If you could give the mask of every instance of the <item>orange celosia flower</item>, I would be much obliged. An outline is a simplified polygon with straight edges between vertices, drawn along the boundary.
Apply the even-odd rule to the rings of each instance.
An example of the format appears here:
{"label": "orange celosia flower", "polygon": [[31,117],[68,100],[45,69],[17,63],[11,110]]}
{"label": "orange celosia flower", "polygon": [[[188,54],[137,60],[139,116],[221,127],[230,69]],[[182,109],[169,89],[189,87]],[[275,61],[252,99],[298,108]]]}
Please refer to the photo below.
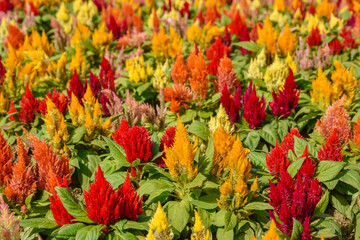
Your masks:
{"label": "orange celosia flower", "polygon": [[194,46],[189,55],[186,62],[186,68],[187,70],[189,75],[190,75],[190,71],[194,66],[196,62],[197,58],[197,50],[196,46]]}
{"label": "orange celosia flower", "polygon": [[237,76],[236,76],[232,62],[230,58],[229,58],[225,55],[220,61],[218,68],[217,81],[217,90],[218,92],[222,91],[226,83],[227,88],[230,93],[234,90],[238,82]]}
{"label": "orange celosia flower", "polygon": [[214,159],[212,171],[212,173],[218,176],[228,167],[228,160],[227,158],[228,154],[232,148],[235,141],[235,137],[225,130],[223,126],[220,126],[214,133],[212,136],[213,138],[215,154]]}
{"label": "orange celosia flower", "polygon": [[285,4],[284,0],[275,0],[274,3],[273,8],[275,11],[275,7],[278,11],[282,12],[285,11]]}
{"label": "orange celosia flower", "polygon": [[333,130],[335,128],[337,129],[338,137],[342,145],[343,144],[347,144],[349,139],[351,138],[351,128],[349,123],[350,117],[346,109],[343,107],[346,100],[345,94],[342,98],[334,102],[326,111],[326,115],[316,122],[316,127],[315,131],[318,131],[323,137],[326,141],[330,137]]}
{"label": "orange celosia flower", "polygon": [[0,153],[1,151],[0,158],[0,163],[1,167],[0,170],[0,186],[5,186],[9,181],[11,177],[12,168],[13,164],[12,162],[13,154],[2,132],[0,130]]}
{"label": "orange celosia flower", "polygon": [[4,191],[4,193],[11,202],[19,204],[24,204],[26,197],[36,192],[36,182],[34,172],[32,166],[29,166],[30,162],[30,159],[27,153],[23,143],[20,137],[17,137],[17,148],[18,160],[12,168],[12,177],[9,183]]}
{"label": "orange celosia flower", "polygon": [[38,189],[44,189],[52,194],[56,193],[54,187],[57,186],[57,176],[61,179],[65,177],[68,183],[72,182],[71,181],[71,175],[74,170],[69,168],[69,160],[64,153],[61,157],[58,157],[56,152],[54,152],[50,145],[43,141],[42,141],[34,135],[28,133],[27,136],[32,143],[33,147],[33,152],[32,156],[37,163],[38,179]]}
{"label": "orange celosia flower", "polygon": [[284,29],[283,33],[280,34],[278,41],[279,47],[283,55],[284,56],[285,56],[289,53],[290,54],[292,54],[296,48],[297,44],[296,32],[295,34],[291,34],[291,32],[289,24],[287,23]]}
{"label": "orange celosia flower", "polygon": [[172,88],[168,87],[167,86],[164,90],[164,97],[165,101],[171,101],[170,106],[170,110],[175,113],[180,112],[182,105],[186,110],[188,107],[188,103],[192,98],[192,93],[185,85],[181,84],[174,84]]}
{"label": "orange celosia flower", "polygon": [[359,118],[358,116],[357,121],[353,126],[353,136],[352,140],[357,147],[360,148],[360,116]]}
{"label": "orange celosia flower", "polygon": [[164,146],[165,156],[164,161],[169,170],[169,171],[172,176],[174,180],[178,180],[181,175],[186,174],[189,182],[193,180],[196,177],[198,169],[194,164],[194,160],[195,154],[197,150],[197,142],[191,144],[191,143],[184,125],[179,117],[178,119],[178,123],[174,140],[173,146],[171,147]]}
{"label": "orange celosia flower", "polygon": [[332,12],[333,13],[335,9],[335,5],[331,3],[327,0],[324,0],[317,8],[317,13],[318,17],[326,17],[328,20],[330,16]]}
{"label": "orange celosia flower", "polygon": [[194,66],[190,69],[190,73],[191,75],[189,79],[190,86],[192,91],[196,93],[200,98],[205,99],[207,94],[208,88],[208,83],[207,74],[208,76],[207,69],[207,65],[205,61],[204,57],[201,51],[199,51],[199,53],[196,59]]}
{"label": "orange celosia flower", "polygon": [[205,21],[206,23],[210,23],[213,24],[217,19],[221,17],[221,16],[218,11],[216,6],[209,6],[206,10],[205,17]]}
{"label": "orange celosia flower", "polygon": [[276,54],[277,50],[276,49],[276,41],[278,37],[278,32],[274,30],[272,24],[269,19],[269,16],[267,16],[265,23],[262,29],[259,26],[257,27],[258,37],[257,43],[263,46],[265,45],[266,49],[268,54]]}
{"label": "orange celosia flower", "polygon": [[333,89],[330,81],[326,78],[326,74],[323,72],[321,68],[319,68],[317,77],[316,79],[312,81],[312,91],[310,91],[311,99],[312,104],[317,104],[321,107],[325,109],[331,105],[333,98]]}
{"label": "orange celosia flower", "polygon": [[172,68],[171,75],[172,78],[175,84],[185,84],[187,79],[187,73],[186,68],[184,62],[183,55],[181,54],[180,53],[177,57],[175,62]]}
{"label": "orange celosia flower", "polygon": [[7,38],[8,44],[10,44],[13,48],[18,49],[23,45],[25,39],[25,35],[15,26],[13,25],[9,25],[9,34]]}

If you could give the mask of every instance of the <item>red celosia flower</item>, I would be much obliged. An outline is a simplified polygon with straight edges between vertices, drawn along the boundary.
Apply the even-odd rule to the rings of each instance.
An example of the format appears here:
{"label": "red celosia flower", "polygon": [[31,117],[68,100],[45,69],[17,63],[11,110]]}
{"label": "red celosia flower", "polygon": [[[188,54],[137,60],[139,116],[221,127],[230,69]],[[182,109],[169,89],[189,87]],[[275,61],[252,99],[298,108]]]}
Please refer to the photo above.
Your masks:
{"label": "red celosia flower", "polygon": [[251,30],[249,34],[250,38],[251,41],[256,42],[258,38],[258,26],[261,30],[263,27],[262,23],[256,23],[252,29]]}
{"label": "red celosia flower", "polygon": [[171,71],[171,76],[175,84],[185,84],[187,80],[187,72],[186,67],[184,63],[183,55],[181,54],[179,54],[176,59]]}
{"label": "red celosia flower", "polygon": [[289,150],[292,150],[295,154],[294,149],[294,136],[299,137],[297,138],[305,139],[301,135],[297,128],[291,128],[289,133],[285,136],[283,142],[281,142],[280,146],[282,150],[286,153],[286,157],[287,155]]}
{"label": "red celosia flower", "polygon": [[230,47],[232,42],[231,38],[231,34],[229,30],[228,31],[228,26],[225,26],[224,37],[223,35],[222,41],[226,46]]}
{"label": "red celosia flower", "polygon": [[114,91],[115,91],[115,87],[114,82],[115,78],[114,73],[108,60],[104,57],[103,58],[100,66],[100,70],[99,77],[101,81],[102,87],[104,89],[108,89]]}
{"label": "red celosia flower", "polygon": [[340,35],[344,40],[342,44],[343,44],[343,46],[348,48],[353,49],[357,47],[357,45],[356,41],[353,37],[352,35],[352,31],[349,29],[348,31],[346,27],[345,26],[340,34]]}
{"label": "red celosia flower", "polygon": [[[11,99],[10,106],[8,113],[9,114],[17,113],[18,112],[15,107],[13,101],[13,99]],[[12,121],[16,121],[15,116],[13,115],[8,118]]]}
{"label": "red celosia flower", "polygon": [[218,38],[206,51],[206,55],[209,61],[209,63],[207,65],[207,69],[209,73],[209,74],[216,75],[217,75],[218,71],[218,66],[220,62],[220,58],[221,59],[225,56],[229,57],[231,52],[231,48],[226,46],[227,45],[222,44],[221,38]]}
{"label": "red celosia flower", "polygon": [[193,99],[192,93],[185,85],[181,84],[174,84],[172,88],[168,87],[167,86],[164,90],[164,97],[165,101],[171,101],[170,106],[170,110],[175,113],[180,112],[182,105],[186,110],[188,107],[189,100]]}
{"label": "red celosia flower", "polygon": [[202,25],[203,25],[205,21],[205,18],[204,18],[202,9],[200,9],[198,13],[194,19],[193,21],[196,22],[198,20],[201,26]]}
{"label": "red celosia flower", "polygon": [[234,124],[238,121],[240,117],[241,103],[241,86],[240,81],[233,97],[231,96],[229,92],[226,84],[224,85],[220,99],[220,101],[226,112],[232,124]]}
{"label": "red celosia flower", "polygon": [[243,100],[244,112],[243,116],[244,118],[249,124],[250,129],[260,126],[263,121],[265,120],[266,116],[265,108],[266,104],[264,97],[263,95],[260,101],[259,97],[257,97],[256,93],[255,84],[254,86],[251,80],[249,87],[248,87],[243,96]]}
{"label": "red celosia flower", "polygon": [[334,39],[329,43],[330,53],[332,55],[340,54],[342,50],[343,47],[340,41],[336,38]]}
{"label": "red celosia flower", "polygon": [[290,162],[287,156],[287,151],[284,151],[278,144],[276,140],[275,148],[273,148],[271,152],[266,155],[266,164],[269,171],[271,175],[275,176],[278,178],[283,171],[286,171],[290,163]]}
{"label": "red celosia flower", "polygon": [[179,12],[180,12],[181,17],[184,17],[186,13],[187,16],[187,19],[189,19],[191,15],[191,13],[189,7],[189,3],[187,2],[185,2]]}
{"label": "red celosia flower", "polygon": [[31,92],[28,86],[28,84],[26,87],[26,91],[22,98],[20,102],[21,109],[19,113],[19,120],[25,123],[29,123],[32,122],[35,118],[35,116],[34,112],[38,112],[39,110],[39,102],[34,96]]}
{"label": "red celosia flower", "polygon": [[2,132],[0,130],[0,153],[1,151],[0,158],[0,166],[1,164],[0,173],[0,186],[4,186],[10,181],[13,163],[12,162],[13,154]]}
{"label": "red celosia flower", "polygon": [[22,33],[20,29],[13,25],[9,25],[9,34],[7,38],[7,43],[10,44],[13,48],[18,49],[22,46],[25,40],[25,36],[24,33]]}
{"label": "red celosia flower", "polygon": [[90,71],[89,78],[89,84],[92,91],[93,95],[97,98],[100,91],[102,90],[101,83],[98,77],[92,73],[91,69]]}
{"label": "red celosia flower", "polygon": [[85,84],[83,85],[78,75],[76,69],[70,81],[70,89],[66,89],[67,91],[69,100],[71,100],[72,93],[74,93],[74,94],[81,103],[81,101],[86,91],[87,86],[87,82],[85,80]]}
{"label": "red celosia flower", "polygon": [[8,11],[13,9],[14,7],[14,6],[11,2],[10,0],[4,0],[0,1],[0,11],[6,13]]}
{"label": "red celosia flower", "polygon": [[[59,197],[57,193],[56,192],[53,196],[49,196],[50,202],[50,208],[54,218],[56,222],[59,226],[62,226],[68,224],[72,224],[76,222],[72,221],[75,217],[71,216],[65,208]],[[59,185],[59,187],[68,188],[68,185],[65,177],[64,177],[62,182],[61,179],[58,179]]]}
{"label": "red celosia flower", "polygon": [[43,141],[42,141],[34,135],[28,133],[27,136],[32,143],[33,147],[32,156],[35,160],[37,164],[38,180],[38,189],[44,189],[52,194],[56,193],[54,187],[59,185],[57,178],[61,179],[65,177],[70,184],[71,180],[71,175],[74,169],[69,169],[69,160],[64,153],[59,159],[56,152],[54,152],[50,145]]}
{"label": "red celosia flower", "polygon": [[218,92],[223,89],[226,84],[227,87],[229,92],[232,92],[235,88],[238,81],[237,77],[235,73],[233,64],[232,63],[231,59],[224,55],[223,59],[222,57],[218,66],[217,81],[217,86],[216,88]]}
{"label": "red celosia flower", "polygon": [[130,128],[127,121],[123,120],[119,128],[115,132],[112,139],[123,147],[126,154],[126,159],[130,164],[137,159],[139,159],[144,163],[151,159],[152,155],[152,151],[153,143],[147,130],[145,127],[134,126]]}
{"label": "red celosia flower", "polygon": [[274,90],[272,93],[273,97],[273,101],[269,103],[269,104],[272,109],[274,117],[275,116],[282,116],[285,118],[289,116],[292,111],[297,105],[299,100],[300,90],[297,90],[297,86],[295,83],[294,76],[292,71],[289,67],[289,74],[284,85],[283,89],[278,92],[280,93],[276,93]]}
{"label": "red celosia flower", "polygon": [[312,0],[309,6],[308,11],[311,15],[314,15],[316,13],[316,9],[314,5],[314,0]]}
{"label": "red celosia flower", "polygon": [[318,27],[314,28],[313,28],[310,35],[306,38],[306,43],[310,46],[308,47],[319,46],[321,43],[321,35]]}
{"label": "red celosia flower", "polygon": [[110,14],[108,17],[108,19],[106,21],[106,25],[107,29],[113,33],[113,36],[115,40],[118,39],[123,36],[126,32],[128,28],[126,21],[127,20],[117,21],[113,15],[114,14]]}
{"label": "red celosia flower", "polygon": [[[244,41],[250,41],[250,35],[246,25],[246,20],[243,18],[242,20],[238,11],[235,17],[235,18],[229,26],[230,31],[231,33],[236,35],[239,39],[239,42]],[[246,55],[248,52],[249,51],[241,47],[239,47],[240,50],[242,54]]]}
{"label": "red celosia flower", "polygon": [[155,161],[159,167],[165,167],[166,165],[163,160],[166,156],[165,152],[163,152],[164,150],[165,145],[168,148],[172,147],[172,144],[173,146],[176,130],[176,128],[174,127],[169,127],[165,132],[162,137],[159,147],[159,151],[163,153],[161,157],[160,157]]}
{"label": "red celosia flower", "polygon": [[51,100],[56,106],[60,112],[61,112],[64,116],[67,110],[68,102],[67,97],[63,94],[57,91],[56,89],[56,87],[52,93],[49,91],[47,95],[45,97],[43,101],[39,101],[39,110],[44,117],[47,112],[47,108],[46,103],[47,98],[51,99]]}
{"label": "red celosia flower", "polygon": [[3,65],[2,63],[2,59],[0,56],[0,84],[1,86],[4,82],[4,78],[6,73],[6,69]]}
{"label": "red celosia flower", "polygon": [[327,139],[325,144],[323,144],[321,149],[319,149],[318,154],[318,159],[321,160],[330,160],[337,161],[341,162],[343,159],[343,154],[341,153],[342,147],[337,135],[337,131],[335,127],[332,131],[331,136]]}
{"label": "red celosia flower", "polygon": [[95,173],[95,181],[90,186],[89,191],[84,191],[84,196],[86,208],[87,208],[88,216],[91,220],[97,223],[106,225],[114,223],[116,220],[121,219],[137,220],[138,215],[142,213],[142,201],[136,193],[131,183],[128,172],[124,183],[116,192],[105,178],[99,165],[98,169]]}
{"label": "red celosia flower", "polygon": [[208,81],[207,77],[208,73],[207,70],[207,66],[203,55],[201,51],[199,51],[198,55],[196,58],[194,65],[192,65],[190,69],[189,68],[191,77],[190,76],[189,81],[192,92],[196,93],[199,98],[205,99],[207,94],[208,88]]}

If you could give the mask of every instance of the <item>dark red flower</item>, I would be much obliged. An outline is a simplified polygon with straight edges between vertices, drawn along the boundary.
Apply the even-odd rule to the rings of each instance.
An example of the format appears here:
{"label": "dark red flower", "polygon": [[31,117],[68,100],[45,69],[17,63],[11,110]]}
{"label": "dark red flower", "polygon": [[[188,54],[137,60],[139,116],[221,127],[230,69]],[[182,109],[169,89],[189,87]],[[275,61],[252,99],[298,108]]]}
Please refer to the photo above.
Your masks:
{"label": "dark red flower", "polygon": [[352,35],[352,31],[349,29],[348,31],[346,27],[345,26],[340,34],[340,35],[344,40],[342,44],[343,44],[343,46],[348,48],[353,49],[357,47],[357,45],[356,41],[353,37]]}
{"label": "dark red flower", "polygon": [[71,100],[72,92],[77,97],[80,103],[86,91],[87,86],[87,82],[85,80],[85,84],[83,85],[78,75],[76,69],[70,81],[70,89],[66,89],[67,91],[69,100]]}
{"label": "dark red flower", "polygon": [[185,2],[182,8],[181,8],[179,12],[180,12],[181,17],[184,17],[186,13],[187,18],[189,19],[191,17],[191,13],[189,7],[189,3],[187,2]]}
{"label": "dark red flower", "polygon": [[235,124],[240,119],[241,101],[241,86],[240,81],[237,88],[235,91],[234,97],[231,96],[228,90],[228,88],[226,84],[226,82],[222,91],[222,94],[220,98],[220,101],[226,112],[232,124]]}
{"label": "dark red flower", "polygon": [[49,91],[45,97],[43,101],[39,101],[39,110],[44,117],[47,112],[47,107],[46,102],[47,98],[51,99],[51,100],[56,106],[60,112],[64,115],[66,114],[68,104],[68,100],[66,96],[57,91],[56,87],[52,93]]}
{"label": "dark red flower", "polygon": [[106,26],[108,30],[112,32],[113,34],[114,39],[118,39],[122,37],[126,32],[128,28],[126,21],[126,19],[123,20],[119,22],[120,21],[116,21],[115,17],[111,14],[106,22]]}
{"label": "dark red flower", "polygon": [[224,44],[225,45],[229,47],[230,47],[232,42],[231,38],[231,34],[229,30],[228,31],[228,26],[225,26],[224,37],[223,35],[222,41]]}
{"label": "dark red flower", "polygon": [[218,71],[218,66],[220,62],[220,59],[224,57],[225,55],[229,57],[231,52],[231,48],[226,46],[227,45],[222,44],[221,38],[218,38],[206,51],[206,55],[209,61],[209,63],[207,65],[208,73],[212,74],[213,75],[217,75]]}
{"label": "dark red flower", "polygon": [[[243,18],[242,20],[238,11],[235,17],[235,18],[229,26],[230,31],[231,33],[236,35],[239,39],[239,42],[244,41],[250,41],[250,35],[246,25],[246,22]],[[248,52],[249,51],[241,47],[239,47],[240,50],[245,56]]]}
{"label": "dark red flower", "polygon": [[329,43],[330,53],[332,55],[340,54],[342,50],[343,47],[340,41],[336,38],[334,39]]}
{"label": "dark red flower", "polygon": [[243,116],[245,120],[249,123],[249,128],[252,129],[252,128],[260,126],[263,121],[265,120],[266,116],[265,108],[266,104],[264,97],[263,95],[260,101],[259,97],[257,97],[256,93],[255,84],[254,86],[251,80],[249,86],[243,96],[243,100],[244,112]]}
{"label": "dark red flower", "polygon": [[89,84],[92,91],[95,97],[97,98],[99,93],[102,89],[100,81],[98,77],[92,73],[91,69],[90,71],[89,78]]}
{"label": "dark red flower", "polygon": [[196,22],[196,20],[199,20],[200,25],[203,25],[205,21],[205,18],[204,18],[202,9],[199,9],[199,11],[197,15],[194,19],[193,21]]}
{"label": "dark red flower", "polygon": [[[54,218],[56,222],[59,226],[62,226],[68,224],[72,224],[76,222],[72,221],[74,217],[70,215],[63,205],[57,193],[56,192],[53,196],[49,196],[50,202],[50,208]],[[59,187],[67,188],[68,190],[68,184],[65,176],[62,181],[58,176]]]}
{"label": "dark red flower", "polygon": [[309,46],[309,47],[318,46],[321,44],[322,38],[321,40],[321,35],[318,27],[314,28],[313,28],[310,35],[306,38],[306,41]]}
{"label": "dark red flower", "polygon": [[314,15],[316,13],[316,9],[314,5],[314,0],[312,0],[309,6],[308,11],[311,15]]}
{"label": "dark red flower", "polygon": [[101,81],[102,87],[102,89],[108,89],[114,91],[115,91],[115,87],[114,82],[115,78],[114,73],[108,60],[104,57],[103,58],[100,67],[100,72],[99,77]]}
{"label": "dark red flower", "polygon": [[159,151],[163,153],[161,157],[160,157],[155,161],[157,165],[161,167],[165,167],[166,165],[163,160],[166,156],[165,152],[162,151],[164,151],[164,147],[166,146],[168,148],[173,146],[176,130],[176,128],[174,127],[169,127],[165,132],[162,137],[159,147]]}
{"label": "dark red flower", "polygon": [[[13,99],[11,99],[10,106],[8,113],[9,114],[16,113],[18,112],[15,107],[13,101]],[[12,121],[16,121],[15,116],[13,115],[8,118]]]}
{"label": "dark red flower", "polygon": [[4,78],[6,73],[6,69],[3,65],[2,63],[2,59],[0,56],[0,84],[1,86],[4,82]]}
{"label": "dark red flower", "polygon": [[337,161],[341,162],[343,159],[343,155],[341,152],[342,149],[341,144],[338,137],[336,128],[335,127],[332,131],[331,136],[327,139],[325,144],[323,144],[321,149],[319,149],[318,154],[318,159],[321,160],[330,160]]}
{"label": "dark red flower", "polygon": [[289,67],[289,74],[282,90],[279,90],[279,94],[274,91],[272,92],[273,100],[273,101],[269,103],[269,104],[272,109],[274,117],[275,116],[282,116],[286,119],[297,105],[299,100],[300,90],[297,90],[297,86],[295,83],[294,76],[292,71]]}
{"label": "dark red flower", "polygon": [[127,121],[123,120],[119,128],[115,132],[113,136],[113,140],[123,147],[126,154],[126,160],[130,163],[134,162],[136,159],[140,159],[142,163],[144,163],[151,159],[152,155],[152,151],[153,143],[150,139],[150,136],[148,132],[145,127],[134,126],[130,128]]}
{"label": "dark red flower", "polygon": [[1,0],[0,3],[0,10],[1,12],[5,12],[6,14],[6,12],[11,10],[15,7],[14,6],[11,2],[10,0]]}
{"label": "dark red flower", "polygon": [[86,208],[87,208],[88,216],[91,220],[97,223],[106,225],[114,223],[116,220],[120,219],[137,220],[138,215],[142,213],[142,201],[136,193],[131,183],[128,172],[124,184],[115,192],[110,183],[105,178],[99,165],[98,169],[95,173],[95,181],[90,186],[89,191],[84,191],[84,196]]}
{"label": "dark red flower", "polygon": [[39,112],[39,101],[34,97],[27,84],[26,89],[26,91],[21,100],[20,103],[21,108],[19,114],[19,119],[21,122],[28,123],[32,122],[35,118],[35,116],[34,112]]}

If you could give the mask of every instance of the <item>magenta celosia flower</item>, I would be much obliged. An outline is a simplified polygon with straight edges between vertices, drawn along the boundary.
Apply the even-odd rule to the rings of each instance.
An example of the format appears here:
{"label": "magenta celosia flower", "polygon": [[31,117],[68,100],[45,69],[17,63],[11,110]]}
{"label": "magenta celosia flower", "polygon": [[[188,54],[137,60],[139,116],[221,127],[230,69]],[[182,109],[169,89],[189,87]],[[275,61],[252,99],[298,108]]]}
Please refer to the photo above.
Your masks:
{"label": "magenta celosia flower", "polygon": [[106,225],[114,223],[116,220],[120,219],[137,220],[138,215],[142,213],[142,201],[136,193],[131,183],[128,172],[124,184],[119,188],[117,192],[113,189],[111,185],[105,178],[103,172],[99,165],[98,169],[95,173],[95,181],[90,186],[89,191],[84,191],[84,195],[85,203],[89,218],[96,223]]}
{"label": "magenta celosia flower", "polygon": [[2,195],[0,193],[0,229],[1,227],[0,235],[0,239],[14,239],[18,240],[22,238],[20,236],[22,229],[20,228],[19,217],[16,218],[14,213],[10,211],[9,207],[4,200]]}
{"label": "magenta celosia flower", "polygon": [[249,86],[243,96],[243,100],[244,112],[243,116],[245,120],[249,123],[249,128],[252,129],[252,128],[260,126],[263,121],[265,120],[266,116],[265,108],[266,104],[264,97],[263,95],[260,100],[256,93],[255,84],[254,86],[251,80]]}
{"label": "magenta celosia flower", "polygon": [[74,94],[81,103],[81,101],[86,91],[87,86],[87,82],[85,80],[84,86],[82,83],[78,75],[76,69],[70,81],[70,89],[68,89],[66,88],[69,100],[71,100],[72,93],[74,93]]}
{"label": "magenta celosia flower", "polygon": [[226,46],[227,45],[222,44],[222,42],[221,38],[218,38],[206,51],[206,55],[209,61],[209,63],[207,65],[208,73],[213,75],[217,75],[218,71],[218,67],[220,62],[220,59],[224,57],[225,55],[229,57],[231,52],[231,48]]}
{"label": "magenta celosia flower", "polygon": [[341,162],[343,159],[343,155],[341,152],[342,149],[340,141],[339,142],[337,131],[335,127],[332,131],[331,136],[327,139],[325,144],[323,144],[321,149],[319,149],[318,154],[318,159],[321,160],[330,160],[337,161]]}
{"label": "magenta celosia flower", "polygon": [[274,117],[275,116],[282,116],[285,118],[289,116],[292,111],[297,105],[299,100],[300,90],[297,90],[297,86],[295,83],[294,76],[292,71],[289,67],[289,74],[284,85],[283,89],[278,92],[280,93],[276,93],[275,90],[272,93],[273,97],[273,101],[269,103],[269,104],[272,109]]}
{"label": "magenta celosia flower", "polygon": [[226,112],[232,124],[237,123],[240,117],[241,103],[241,86],[239,82],[237,89],[235,91],[234,97],[231,96],[228,90],[228,89],[226,82],[222,91],[222,94],[220,98],[220,101]]}

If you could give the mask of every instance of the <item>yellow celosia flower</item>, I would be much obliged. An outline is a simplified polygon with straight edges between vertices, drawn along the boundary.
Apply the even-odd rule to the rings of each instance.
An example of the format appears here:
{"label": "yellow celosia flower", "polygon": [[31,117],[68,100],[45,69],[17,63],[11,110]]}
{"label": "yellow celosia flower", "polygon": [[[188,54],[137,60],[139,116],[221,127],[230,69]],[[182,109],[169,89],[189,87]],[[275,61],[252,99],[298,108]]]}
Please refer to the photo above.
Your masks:
{"label": "yellow celosia flower", "polygon": [[268,68],[267,66],[266,72],[264,78],[264,80],[266,84],[267,89],[271,92],[274,90],[276,91],[282,88],[284,84],[288,74],[288,68],[286,64],[285,64],[276,56],[274,61]]}
{"label": "yellow celosia flower", "polygon": [[6,114],[8,111],[8,100],[5,95],[4,92],[4,90],[1,90],[0,93],[0,115]]}
{"label": "yellow celosia flower", "polygon": [[233,145],[235,141],[235,136],[233,136],[228,132],[221,126],[212,134],[214,144],[214,148],[215,154],[213,164],[212,173],[218,176],[222,174],[224,170],[226,170],[229,165],[228,160],[228,155],[233,146]]}
{"label": "yellow celosia flower", "polygon": [[55,6],[57,6],[59,4],[59,0],[27,0],[27,2],[31,2],[34,6],[34,7],[38,8],[42,6],[50,7]]}
{"label": "yellow celosia flower", "polygon": [[[31,35],[31,48],[29,49],[24,49],[24,46],[20,49],[24,50],[43,51],[46,55],[50,57],[54,54],[55,50],[54,49],[54,45],[50,43],[44,30],[42,33],[42,35],[40,35],[34,28]],[[26,46],[25,42],[24,45]]]}
{"label": "yellow celosia flower", "polygon": [[3,42],[5,37],[7,37],[9,33],[8,26],[7,22],[6,21],[5,17],[3,17],[1,22],[0,29],[0,41]]}
{"label": "yellow celosia flower", "polygon": [[278,41],[279,46],[281,53],[282,51],[283,56],[287,55],[288,53],[292,54],[296,48],[297,44],[296,32],[295,34],[291,34],[291,32],[289,24],[286,24],[283,33],[280,34]]}
{"label": "yellow celosia flower", "polygon": [[215,133],[215,131],[221,127],[222,127],[228,132],[233,132],[234,129],[233,128],[229,119],[229,118],[221,104],[220,104],[218,112],[215,118],[211,116],[209,123],[209,126],[211,133]]}
{"label": "yellow celosia flower", "polygon": [[197,150],[197,142],[191,144],[186,130],[180,118],[179,117],[173,146],[169,148],[165,146],[164,150],[166,154],[166,158],[163,160],[168,168],[170,173],[175,180],[178,180],[179,177],[187,173],[189,183],[195,178],[197,174],[197,166],[194,166],[194,157]]}
{"label": "yellow celosia flower", "polygon": [[262,49],[258,55],[256,59],[257,61],[257,63],[259,67],[263,67],[266,66],[266,55],[265,48],[262,48]]}
{"label": "yellow celosia flower", "polygon": [[47,132],[49,135],[49,141],[53,144],[56,149],[61,149],[63,143],[65,143],[69,138],[66,125],[63,114],[59,111],[55,104],[54,104],[50,98],[46,99],[47,112],[44,121],[46,125]]}
{"label": "yellow celosia flower", "polygon": [[333,13],[331,13],[330,18],[330,23],[329,21],[330,28],[334,30],[341,31],[341,28],[342,30],[344,24],[344,20],[336,17]]}
{"label": "yellow celosia flower", "polygon": [[91,28],[92,28],[93,24],[92,20],[93,18],[97,13],[97,8],[95,4],[94,4],[92,0],[88,1],[90,2],[76,1],[73,4],[73,6],[74,12],[78,14],[76,15],[77,19],[77,22],[83,25],[85,25]]}
{"label": "yellow celosia flower", "polygon": [[285,11],[285,4],[284,0],[275,0],[274,2],[273,9],[277,9],[277,10],[282,12]]}
{"label": "yellow celosia flower", "polygon": [[353,67],[352,67],[348,70],[342,66],[340,62],[336,60],[334,63],[335,69],[332,73],[331,79],[333,82],[334,96],[334,100],[340,99],[343,95],[347,96],[345,104],[345,106],[349,106],[351,103],[353,98],[354,98],[356,90],[358,85],[358,81],[354,78],[353,73]]}
{"label": "yellow celosia flower", "polygon": [[129,73],[129,81],[135,83],[143,82],[147,82],[148,81],[148,77],[152,75],[153,71],[149,65],[148,63],[145,67],[144,59],[142,55],[136,55],[131,58],[126,60],[125,64],[126,68],[126,69]]}
{"label": "yellow celosia flower", "polygon": [[192,44],[199,41],[201,37],[201,27],[200,29],[198,19],[197,21],[193,23],[190,27],[187,28],[187,40]]}
{"label": "yellow celosia flower", "polygon": [[163,27],[161,27],[159,33],[154,33],[152,40],[152,53],[153,53],[155,57],[164,58],[175,58],[177,55],[182,46],[182,40],[180,34],[179,36],[171,26],[170,29],[170,36],[167,36]]}
{"label": "yellow celosia flower", "polygon": [[327,109],[332,103],[333,97],[333,89],[331,85],[331,82],[327,79],[325,74],[322,70],[321,67],[318,71],[318,74],[316,79],[312,81],[312,89],[314,89],[310,92],[312,104],[316,104],[323,108],[323,109]]}
{"label": "yellow celosia flower", "polygon": [[170,44],[168,50],[168,55],[173,59],[175,58],[181,49],[182,47],[182,39],[180,35],[175,32],[174,28],[170,27]]}
{"label": "yellow celosia flower", "polygon": [[328,20],[330,16],[334,11],[335,9],[335,5],[331,3],[327,0],[324,0],[316,9],[318,17],[326,17]]}
{"label": "yellow celosia flower", "polygon": [[327,33],[328,31],[325,27],[324,23],[317,18],[316,16],[312,15],[311,15],[307,13],[305,17],[304,22],[308,24],[301,24],[300,31],[302,33],[310,33],[312,29],[318,27],[318,28],[321,34],[322,33],[324,32]]}
{"label": "yellow celosia flower", "polygon": [[80,103],[76,96],[72,92],[71,102],[69,106],[69,113],[72,120],[72,123],[76,126],[82,126],[85,122],[85,112],[83,107]]}
{"label": "yellow celosia flower", "polygon": [[278,36],[278,32],[274,30],[268,16],[262,29],[258,26],[258,38],[257,43],[261,45],[261,46],[265,46],[268,53],[271,54],[276,54],[276,41]]}
{"label": "yellow celosia flower", "polygon": [[263,74],[260,69],[260,67],[257,60],[255,59],[251,59],[251,60],[247,74],[247,77],[250,79],[263,79]]}
{"label": "yellow celosia flower", "polygon": [[262,239],[263,240],[281,240],[281,239],[277,232],[276,224],[274,220],[272,220],[271,223],[270,227],[268,231],[264,236]]}
{"label": "yellow celosia flower", "polygon": [[200,44],[202,48],[206,48],[208,44],[209,44],[215,39],[219,36],[222,35],[225,30],[225,27],[219,27],[215,25],[213,25],[210,21],[209,23],[205,25],[202,31],[201,38],[199,44]]}
{"label": "yellow celosia flower", "polygon": [[256,177],[252,185],[251,186],[250,190],[254,192],[257,192],[259,190],[258,185],[258,178]]}
{"label": "yellow celosia flower", "polygon": [[293,59],[289,53],[288,53],[286,58],[285,61],[285,62],[290,69],[291,69],[294,74],[297,72],[297,68],[295,62],[294,63]]}
{"label": "yellow celosia flower", "polygon": [[81,47],[77,45],[75,55],[73,56],[71,61],[69,67],[70,72],[72,73],[76,70],[79,75],[84,76],[85,76],[86,72],[86,59],[82,54],[82,52]]}
{"label": "yellow celosia flower", "polygon": [[156,211],[153,217],[150,221],[149,226],[149,232],[147,236],[146,240],[157,239],[171,240],[174,236],[172,232],[169,228],[170,224],[162,207],[160,203],[161,202],[158,202],[158,206]]}
{"label": "yellow celosia flower", "polygon": [[164,89],[167,85],[169,81],[169,79],[167,75],[165,74],[167,73],[169,68],[168,63],[166,60],[165,64],[161,65],[161,63],[158,63],[154,74],[153,81],[153,86],[158,89],[160,88]]}
{"label": "yellow celosia flower", "polygon": [[260,0],[255,0],[251,1],[247,1],[249,5],[249,7],[251,11],[252,12],[261,7],[261,3],[262,4]]}
{"label": "yellow celosia flower", "polygon": [[65,3],[63,2],[62,2],[58,11],[56,14],[56,18],[63,28],[65,32],[65,33],[69,34],[72,30],[73,21],[71,16],[70,18],[69,11],[66,7]]}
{"label": "yellow celosia flower", "polygon": [[94,34],[92,36],[92,41],[93,45],[97,48],[104,47],[108,46],[113,40],[113,35],[111,31],[109,33],[106,29],[105,24],[101,24],[101,25],[99,28],[94,30]]}
{"label": "yellow celosia flower", "polygon": [[73,36],[72,36],[70,40],[71,46],[74,46],[80,43],[81,42],[86,40],[90,38],[91,36],[91,31],[87,26],[77,23],[76,27],[75,28],[75,32]]}
{"label": "yellow celosia flower", "polygon": [[193,230],[193,234],[191,236],[191,240],[209,240],[209,236],[210,234],[208,230],[204,227],[201,221],[201,219],[197,211],[195,209],[195,222]]}
{"label": "yellow celosia flower", "polygon": [[269,18],[272,22],[276,22],[279,26],[281,29],[284,26],[287,20],[287,17],[283,14],[278,11],[277,8],[275,8],[270,15]]}

